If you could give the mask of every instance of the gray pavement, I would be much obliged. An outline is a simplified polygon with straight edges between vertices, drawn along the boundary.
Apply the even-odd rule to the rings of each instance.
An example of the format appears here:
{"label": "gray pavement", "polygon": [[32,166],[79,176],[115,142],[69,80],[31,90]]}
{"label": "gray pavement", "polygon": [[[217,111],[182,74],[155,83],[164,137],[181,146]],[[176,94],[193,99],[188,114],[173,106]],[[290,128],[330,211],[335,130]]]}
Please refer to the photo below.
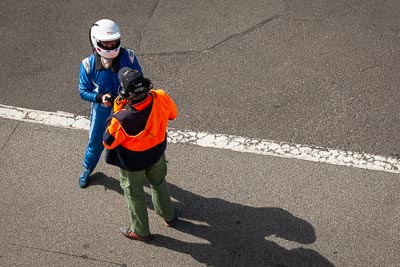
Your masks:
{"label": "gray pavement", "polygon": [[87,137],[87,131],[59,128],[4,119],[0,119],[1,153],[1,195],[2,205],[0,217],[0,266],[7,266],[215,266],[398,266],[400,262],[399,249],[399,214],[398,195],[400,184],[397,174],[359,169],[208,148],[203,148],[186,144],[170,144],[167,153],[169,164],[168,180],[175,205],[182,220],[175,229],[166,228],[152,209],[149,197],[149,212],[151,229],[156,238],[148,244],[127,239],[118,232],[118,226],[129,223],[125,202],[117,178],[118,170],[103,163],[97,168],[90,186],[86,189],[80,189],[77,184],[80,163]]}
{"label": "gray pavement", "polygon": [[[398,110],[400,75],[400,0],[317,0],[159,1],[94,1],[4,0],[0,3],[0,81],[0,104],[45,111],[60,111],[87,116],[90,105],[80,100],[77,90],[79,62],[89,54],[88,31],[91,24],[101,18],[112,18],[122,27],[122,45],[135,50],[146,74],[156,86],[166,89],[176,101],[181,114],[172,126],[177,129],[227,134],[400,158],[400,119]],[[101,163],[96,170],[92,185],[83,191],[76,184],[88,135],[86,131],[51,127],[0,118],[0,204],[0,266],[304,266],[399,266],[399,175],[395,174],[208,148],[185,144],[170,144],[168,149],[169,169],[168,180],[183,222],[175,229],[165,228],[154,212],[150,211],[151,228],[157,238],[148,244],[127,240],[118,231],[119,224],[128,224],[126,208],[117,179],[117,169]]]}
{"label": "gray pavement", "polygon": [[[79,62],[90,53],[88,30],[91,24],[103,17],[113,18],[120,26],[122,33],[122,45],[135,49],[145,73],[156,85],[169,91],[179,105],[182,115],[177,122],[177,128],[189,130],[229,134],[345,150],[400,157],[400,118],[398,113],[400,74],[400,36],[400,1],[392,0],[299,0],[280,0],[166,1],[154,0],[138,2],[123,0],[116,3],[109,1],[53,1],[5,0],[0,2],[0,34],[3,47],[0,51],[2,89],[0,93],[1,104],[39,110],[71,112],[78,115],[88,115],[88,105],[80,100],[77,90]],[[26,97],[36,93],[34,98]]]}

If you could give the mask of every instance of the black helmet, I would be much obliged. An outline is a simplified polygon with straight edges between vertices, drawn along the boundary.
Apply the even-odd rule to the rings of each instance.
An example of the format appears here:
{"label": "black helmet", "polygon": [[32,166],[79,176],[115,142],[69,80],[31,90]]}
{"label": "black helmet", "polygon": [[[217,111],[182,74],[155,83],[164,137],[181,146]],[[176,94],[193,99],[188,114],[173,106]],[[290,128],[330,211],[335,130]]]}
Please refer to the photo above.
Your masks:
{"label": "black helmet", "polygon": [[119,95],[123,98],[131,100],[141,99],[147,95],[149,91],[152,87],[150,80],[146,78],[139,72],[128,67],[122,67],[118,73],[118,77],[120,82]]}

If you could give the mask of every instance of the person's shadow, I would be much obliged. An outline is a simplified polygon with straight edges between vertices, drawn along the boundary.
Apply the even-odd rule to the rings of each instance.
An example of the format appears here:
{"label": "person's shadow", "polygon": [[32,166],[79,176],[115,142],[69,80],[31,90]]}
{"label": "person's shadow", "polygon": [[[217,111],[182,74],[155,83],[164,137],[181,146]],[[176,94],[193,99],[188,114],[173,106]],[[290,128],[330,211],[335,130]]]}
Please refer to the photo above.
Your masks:
{"label": "person's shadow", "polygon": [[[206,198],[195,194],[169,183],[170,194],[176,200],[173,204],[177,211],[180,219],[174,228],[187,234],[202,239],[201,243],[186,242],[158,234],[154,234],[155,238],[147,244],[169,249],[177,252],[191,255],[195,260],[208,266],[316,266],[320,267],[335,266],[317,252],[311,249],[303,248],[300,244],[313,244],[316,240],[315,230],[310,223],[293,215],[284,209],[272,207],[252,207],[226,201],[219,198]],[[112,190],[124,195],[117,179],[109,177],[102,173],[96,173],[91,185],[99,185],[104,186],[105,190]],[[270,240],[277,238],[298,243],[297,248],[287,249]],[[149,208],[153,209],[149,195],[147,195]]]}
{"label": "person's shadow", "polygon": [[[198,243],[185,242],[161,235],[155,235],[155,239],[149,244],[170,249],[174,251],[191,255],[195,260],[208,266],[316,266],[321,267],[334,265],[314,250],[301,247],[301,244],[313,244],[316,240],[315,231],[311,224],[280,208],[268,207],[252,207],[230,202],[217,198],[207,198],[197,195],[169,183],[171,196],[178,200],[174,204],[178,211],[180,220],[175,229],[205,240]],[[298,248],[287,249],[268,239],[278,238],[299,243]]]}
{"label": "person's shadow", "polygon": [[110,190],[114,191],[122,195],[124,195],[123,189],[120,186],[119,180],[112,177],[110,177],[105,174],[101,172],[95,172],[91,177],[88,186],[103,186],[105,191]]}

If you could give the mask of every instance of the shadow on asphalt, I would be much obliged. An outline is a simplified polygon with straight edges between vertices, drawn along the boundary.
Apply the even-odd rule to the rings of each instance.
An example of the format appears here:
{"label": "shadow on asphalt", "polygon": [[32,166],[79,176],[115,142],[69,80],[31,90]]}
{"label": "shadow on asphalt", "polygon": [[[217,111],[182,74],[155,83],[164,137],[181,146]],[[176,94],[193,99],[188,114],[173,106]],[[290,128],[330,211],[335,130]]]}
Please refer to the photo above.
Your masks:
{"label": "shadow on asphalt", "polygon": [[[169,183],[170,192],[172,197],[178,201],[173,203],[178,212],[180,220],[174,228],[187,234],[200,239],[199,243],[186,242],[158,234],[154,234],[155,239],[147,244],[169,249],[177,252],[191,255],[195,260],[208,266],[315,266],[322,267],[334,265],[314,250],[303,248],[302,244],[313,244],[316,240],[315,232],[312,225],[304,220],[295,216],[281,208],[267,207],[252,207],[230,202],[217,198],[206,198],[195,194]],[[114,190],[123,196],[123,191],[119,184],[119,180],[101,173],[93,174],[89,186],[104,186],[105,190]],[[281,240],[281,243],[290,243],[293,247],[293,242],[297,243],[293,249],[287,249],[268,239]],[[151,196],[146,194],[149,209],[154,209],[151,202]]]}
{"label": "shadow on asphalt", "polygon": [[[178,201],[173,204],[179,211],[180,220],[174,229],[196,237],[202,239],[199,243],[186,242],[160,235],[155,235],[155,239],[148,244],[163,247],[174,251],[191,255],[195,260],[208,266],[323,266],[335,266],[314,250],[303,248],[301,244],[313,244],[316,240],[315,231],[311,224],[295,216],[281,208],[265,207],[258,208],[229,202],[218,198],[206,198],[182,189],[172,184],[169,184],[171,195]],[[287,249],[268,239],[282,239],[282,243],[296,242],[294,249]]]}
{"label": "shadow on asphalt", "polygon": [[116,192],[122,195],[124,195],[124,193],[121,187],[120,186],[119,180],[112,177],[110,177],[101,172],[96,172],[98,173],[94,173],[90,178],[90,181],[88,186],[103,186],[105,191],[106,190],[111,190]]}

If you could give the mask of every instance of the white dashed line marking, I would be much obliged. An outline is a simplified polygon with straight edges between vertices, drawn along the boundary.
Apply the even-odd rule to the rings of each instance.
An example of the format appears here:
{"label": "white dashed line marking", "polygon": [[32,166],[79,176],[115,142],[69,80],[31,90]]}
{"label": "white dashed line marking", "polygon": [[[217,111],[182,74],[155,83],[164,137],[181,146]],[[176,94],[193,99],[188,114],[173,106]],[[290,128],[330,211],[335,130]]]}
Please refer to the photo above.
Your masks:
{"label": "white dashed line marking", "polygon": [[[268,140],[249,138],[238,136],[222,134],[214,134],[203,132],[195,132],[187,130],[170,129],[168,131],[168,141],[172,143],[187,143],[204,147],[233,150],[234,151],[297,159],[316,162],[348,166],[358,168],[396,173],[400,173],[400,160],[394,158],[364,153],[359,153],[319,147],[310,147],[298,144],[278,143]],[[74,116],[74,114],[62,112],[47,112],[9,106],[4,105],[0,105],[0,117],[4,118],[47,125],[68,128],[89,130],[89,122],[88,118],[81,116]]]}

